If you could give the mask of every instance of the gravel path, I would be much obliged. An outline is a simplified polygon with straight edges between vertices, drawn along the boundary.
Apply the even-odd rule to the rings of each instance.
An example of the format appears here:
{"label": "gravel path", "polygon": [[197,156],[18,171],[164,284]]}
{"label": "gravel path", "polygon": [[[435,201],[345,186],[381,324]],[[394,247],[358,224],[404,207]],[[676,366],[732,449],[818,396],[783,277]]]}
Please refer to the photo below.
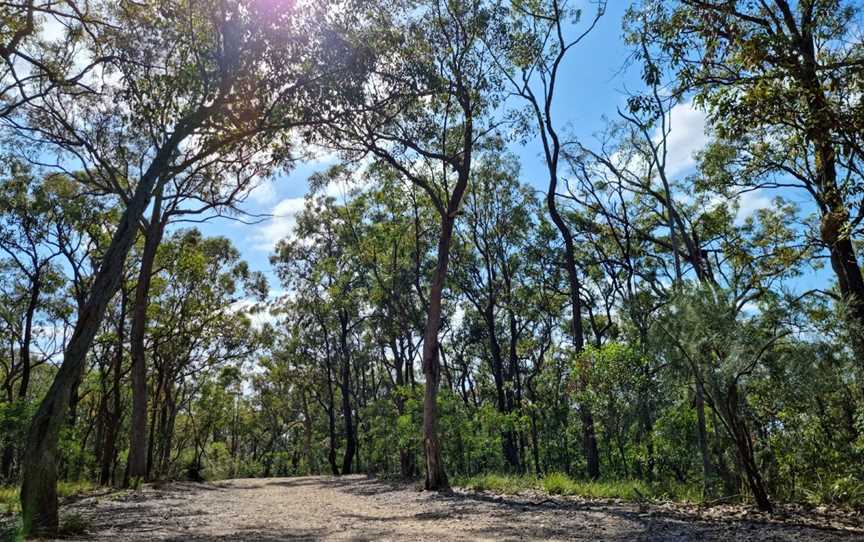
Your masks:
{"label": "gravel path", "polygon": [[306,539],[375,540],[660,540],[738,541],[743,540],[864,540],[864,526],[846,523],[845,527],[810,526],[788,519],[782,523],[760,517],[714,517],[696,508],[641,506],[637,504],[551,500],[529,495],[507,497],[460,491],[446,496],[419,491],[413,486],[388,483],[361,475],[340,478],[322,477],[234,480],[210,484],[175,483],[125,494],[90,496],[64,506],[63,515],[78,514],[88,527],[88,536],[74,540],[173,541],[273,541]]}

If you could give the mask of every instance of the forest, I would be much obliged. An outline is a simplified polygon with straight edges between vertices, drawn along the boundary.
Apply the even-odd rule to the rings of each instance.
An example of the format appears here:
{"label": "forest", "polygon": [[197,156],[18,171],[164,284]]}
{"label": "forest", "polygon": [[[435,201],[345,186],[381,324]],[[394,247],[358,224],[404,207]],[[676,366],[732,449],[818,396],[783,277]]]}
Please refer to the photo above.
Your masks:
{"label": "forest", "polygon": [[[24,535],[54,536],[60,528],[60,502],[71,491],[142,487],[152,482],[363,475],[411,481],[426,490],[533,488],[552,494],[646,500],[742,503],[768,513],[787,502],[860,509],[864,503],[864,134],[864,3],[854,0],[458,0],[11,0],[0,2],[0,508]],[[600,74],[573,60],[601,54],[600,31],[623,53]],[[579,101],[613,74],[628,74],[604,109]],[[255,207],[262,194],[294,183],[292,205]],[[273,243],[257,256],[255,231],[269,227]],[[682,130],[682,111],[705,120],[695,133]]]}

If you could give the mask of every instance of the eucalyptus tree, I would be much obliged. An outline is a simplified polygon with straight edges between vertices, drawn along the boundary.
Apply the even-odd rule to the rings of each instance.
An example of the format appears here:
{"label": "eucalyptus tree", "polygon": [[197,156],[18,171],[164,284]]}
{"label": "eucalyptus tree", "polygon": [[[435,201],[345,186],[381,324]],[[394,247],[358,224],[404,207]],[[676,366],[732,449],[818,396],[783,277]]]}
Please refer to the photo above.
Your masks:
{"label": "eucalyptus tree", "polygon": [[0,21],[0,120],[20,114],[20,108],[53,92],[81,93],[91,91],[86,82],[87,78],[101,69],[107,58],[97,54],[84,59],[75,55],[76,51],[86,46],[84,34],[93,31],[104,23],[99,16],[102,4],[76,0],[61,1],[53,0],[14,0],[4,3]]}
{"label": "eucalyptus tree", "polygon": [[715,178],[719,188],[731,191],[765,188],[806,194],[816,207],[820,222],[813,225],[814,234],[827,251],[849,319],[851,345],[860,363],[864,360],[864,333],[864,280],[854,242],[860,236],[862,215],[854,203],[862,191],[861,158],[860,70],[864,49],[855,20],[863,13],[858,2],[839,0],[792,2],[781,0],[753,3],[684,0],[673,2],[646,1],[634,7],[629,17],[632,31],[662,52],[659,61],[674,71],[680,93],[694,93],[697,103],[705,107],[720,141],[708,153],[719,173]]}
{"label": "eucalyptus tree", "polygon": [[[394,169],[384,166],[365,173],[374,176],[370,187],[357,196],[351,204],[353,213],[357,216],[352,235],[356,257],[360,259],[369,276],[367,288],[369,318],[366,326],[372,333],[381,351],[380,360],[390,381],[388,394],[400,419],[410,415],[407,402],[417,384],[415,368],[423,335],[425,321],[427,278],[434,262],[430,253],[434,246],[435,212],[419,188],[406,181]],[[416,451],[411,444],[412,439],[399,439],[400,473],[405,479],[414,477],[417,473]]]}
{"label": "eucalyptus tree", "polygon": [[[586,210],[594,225],[586,229],[587,238],[626,308],[630,322],[638,332],[637,341],[644,348],[649,348],[648,326],[657,309],[668,300],[670,293],[662,281],[662,276],[677,289],[692,273],[699,282],[716,283],[708,256],[704,222],[710,222],[710,212],[703,212],[708,203],[709,195],[697,193],[674,177],[667,167],[671,126],[671,109],[677,103],[675,98],[662,95],[659,82],[654,74],[647,95],[630,97],[627,111],[618,111],[624,122],[609,124],[595,150],[579,143],[577,153],[566,152],[575,182],[569,196]],[[697,414],[699,446],[702,457],[704,478],[707,486],[713,470],[709,454],[703,389],[697,378],[693,403]],[[643,422],[646,428],[651,426],[650,413],[644,412]],[[646,71],[655,69],[648,58]],[[672,261],[668,262],[664,254],[672,254]],[[684,198],[695,200],[685,205]],[[669,236],[660,234],[665,228]]]}
{"label": "eucalyptus tree", "polygon": [[[489,49],[495,52],[496,63],[511,92],[528,104],[527,117],[534,126],[527,132],[539,139],[548,176],[548,188],[546,196],[547,209],[564,242],[564,266],[568,274],[572,315],[571,324],[571,337],[575,353],[579,355],[585,344],[580,281],[575,260],[574,233],[558,206],[558,198],[563,142],[553,108],[564,63],[569,53],[587,37],[605,13],[607,3],[603,0],[596,3],[596,10],[584,28],[571,35],[583,12],[566,1],[550,0],[536,4],[527,5],[521,2],[514,2],[511,7],[506,31],[502,35],[504,43],[491,45]],[[586,456],[588,474],[593,478],[600,477],[600,467],[592,415],[588,406],[584,405],[579,408],[583,426],[583,444]]]}
{"label": "eucalyptus tree", "polygon": [[[64,175],[48,174],[39,178],[37,171],[18,160],[10,157],[0,182],[0,259],[3,271],[0,289],[3,300],[0,318],[8,344],[9,357],[2,356],[3,370],[2,385],[8,401],[32,402],[34,398],[31,388],[31,376],[34,369],[56,358],[62,351],[70,324],[81,305],[80,290],[87,287],[91,272],[88,266],[97,255],[100,238],[99,229],[111,216],[101,201],[80,192],[78,183]],[[4,448],[2,472],[8,476],[17,446]]]}
{"label": "eucalyptus tree", "polygon": [[[4,372],[4,387],[7,393],[6,400],[10,402],[16,397],[23,401],[28,395],[32,366],[46,362],[51,355],[50,351],[38,356],[33,352],[34,336],[39,326],[38,315],[50,309],[51,298],[62,286],[62,273],[56,261],[61,253],[53,233],[55,224],[63,220],[56,215],[59,210],[52,200],[50,187],[35,180],[23,165],[12,161],[7,178],[0,180],[0,254],[2,254],[4,307],[2,315],[6,337],[15,344],[10,350],[9,366]],[[17,392],[13,395],[12,385],[20,380]]]}
{"label": "eucalyptus tree", "polygon": [[365,43],[363,48],[371,57],[368,81],[359,88],[353,87],[341,97],[355,113],[330,126],[320,135],[324,143],[352,156],[368,156],[391,167],[406,179],[425,191],[437,212],[440,223],[436,266],[431,275],[423,340],[422,362],[425,379],[424,417],[424,441],[426,461],[426,488],[432,490],[446,489],[448,485],[438,427],[437,399],[441,376],[439,335],[442,319],[442,305],[454,228],[471,177],[473,160],[485,137],[496,130],[499,88],[492,57],[482,41],[492,31],[497,5],[479,0],[460,0],[456,2],[431,1],[382,7],[374,2],[369,4],[359,25],[345,31],[352,43]]}
{"label": "eucalyptus tree", "polygon": [[[239,367],[251,359],[259,344],[259,336],[252,327],[249,317],[237,308],[263,301],[267,295],[267,283],[261,273],[251,271],[231,242],[221,237],[204,237],[196,228],[174,232],[160,248],[155,257],[158,271],[153,278],[153,301],[148,308],[153,317],[149,348],[153,362],[152,395],[154,399],[150,415],[148,447],[145,451],[146,473],[171,474],[175,441],[177,417],[197,393],[196,382],[227,367]],[[235,432],[231,443],[236,461],[237,437]]]}
{"label": "eucalyptus tree", "polygon": [[111,22],[83,35],[87,45],[82,49],[112,60],[85,82],[94,91],[86,93],[51,92],[27,104],[21,117],[11,119],[20,141],[40,144],[28,158],[42,163],[45,150],[60,151],[54,167],[64,170],[74,167],[84,172],[79,178],[87,185],[119,198],[125,207],[86,296],[55,381],[36,414],[28,440],[21,497],[25,533],[52,533],[57,529],[56,452],[58,433],[89,348],[108,303],[119,285],[120,272],[154,192],[176,177],[199,172],[234,174],[251,171],[266,175],[274,159],[286,158],[286,151],[264,152],[272,147],[271,131],[309,122],[309,77],[325,68],[313,58],[314,39],[294,39],[290,36],[309,36],[306,19],[294,8],[239,2],[214,3],[193,1],[172,7],[125,4],[101,6],[100,17]]}
{"label": "eucalyptus tree", "polygon": [[132,365],[132,385],[133,399],[132,422],[130,429],[129,479],[147,478],[151,470],[147,455],[147,368],[145,342],[148,317],[147,309],[156,254],[165,232],[171,223],[201,222],[215,218],[243,214],[238,206],[261,181],[262,168],[254,167],[238,170],[205,163],[173,178],[169,181],[156,187],[149,217],[140,219],[143,242],[132,308],[132,320],[130,334]]}
{"label": "eucalyptus tree", "polygon": [[357,405],[352,402],[352,382],[358,375],[351,375],[356,351],[353,338],[366,318],[363,300],[368,277],[362,260],[351,251],[357,217],[351,205],[337,206],[332,199],[320,196],[317,200],[309,199],[305,210],[297,218],[296,237],[280,241],[271,260],[285,286],[306,302],[317,307],[312,311],[320,331],[324,334],[329,379],[331,351],[339,363],[338,376],[345,444],[341,474],[351,474],[358,445],[356,415]]}
{"label": "eucalyptus tree", "polygon": [[513,428],[512,418],[520,405],[522,396],[521,349],[537,313],[525,297],[528,290],[540,286],[532,282],[532,262],[524,256],[535,239],[536,201],[530,189],[518,184],[518,167],[512,156],[499,157],[486,156],[477,163],[471,189],[466,197],[464,225],[458,228],[460,245],[454,256],[454,278],[460,294],[468,301],[469,315],[480,319],[486,344],[485,353],[494,382],[496,407],[502,416],[502,442],[504,457],[509,469],[519,471],[523,469],[517,433]]}

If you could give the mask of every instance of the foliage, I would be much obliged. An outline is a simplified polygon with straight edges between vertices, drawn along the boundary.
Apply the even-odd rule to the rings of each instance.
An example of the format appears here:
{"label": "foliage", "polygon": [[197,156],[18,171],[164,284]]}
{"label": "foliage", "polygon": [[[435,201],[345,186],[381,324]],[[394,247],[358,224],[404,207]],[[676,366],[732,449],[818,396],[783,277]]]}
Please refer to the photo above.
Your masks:
{"label": "foliage", "polygon": [[[626,9],[623,37],[641,81],[592,140],[575,138],[555,116],[574,105],[560,90],[575,81],[568,56],[607,11],[600,1],[588,12],[557,0],[502,3],[485,0],[360,1],[312,3],[188,0],[172,3],[33,4],[33,25],[16,3],[0,23],[0,365],[0,470],[3,513],[15,512],[20,480],[46,491],[56,475],[62,496],[98,484],[137,488],[147,481],[366,473],[413,480],[438,469],[436,487],[446,485],[445,471],[466,488],[504,493],[525,491],[627,501],[751,499],[767,511],[778,501],[855,506],[864,501],[864,277],[861,266],[864,123],[860,3],[844,0],[763,3],[639,0]],[[259,183],[321,150],[335,161],[313,169],[306,197],[270,256],[268,271],[244,260],[248,248],[192,225],[230,216],[251,223]],[[675,164],[677,112],[704,112],[708,144],[683,166]],[[129,459],[146,455],[146,476],[128,474]],[[31,435],[47,435],[43,453],[28,455]],[[525,156],[541,149],[542,179]],[[46,40],[42,28],[59,21],[60,36]],[[47,485],[24,473],[38,463]],[[87,527],[71,517],[73,532]]]}

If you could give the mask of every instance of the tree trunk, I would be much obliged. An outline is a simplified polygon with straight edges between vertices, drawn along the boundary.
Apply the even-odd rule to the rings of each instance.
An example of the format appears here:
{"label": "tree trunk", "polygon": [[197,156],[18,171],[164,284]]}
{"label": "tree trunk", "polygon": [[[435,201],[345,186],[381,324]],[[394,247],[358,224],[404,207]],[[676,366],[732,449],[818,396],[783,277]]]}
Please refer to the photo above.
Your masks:
{"label": "tree trunk", "polygon": [[303,444],[306,461],[306,474],[310,475],[318,473],[317,464],[313,450],[312,441],[313,443],[313,423],[309,406],[308,398],[306,389],[304,388],[302,394],[302,402],[304,419],[303,423],[304,427],[304,437]]}
{"label": "tree trunk", "polygon": [[805,91],[808,112],[810,117],[806,133],[807,139],[814,144],[816,176],[815,183],[818,187],[821,216],[820,238],[830,251],[831,266],[837,277],[840,291],[846,306],[851,346],[860,368],[864,368],[864,278],[851,237],[849,215],[850,206],[844,198],[837,185],[837,159],[832,135],[837,127],[818,69],[817,54],[810,28],[804,28],[797,44],[801,55],[801,65],[796,75]]}
{"label": "tree trunk", "polygon": [[[396,339],[391,338],[389,345],[394,358],[396,375],[395,379],[396,389],[392,394],[398,418],[405,414],[405,406],[406,402],[403,393],[406,382],[406,370],[408,361],[397,345]],[[402,478],[406,480],[412,479],[416,476],[417,468],[416,461],[414,452],[408,444],[399,448],[400,466],[400,474]],[[382,348],[382,358],[384,353]]]}
{"label": "tree trunk", "polygon": [[539,444],[539,440],[537,424],[537,418],[535,410],[532,408],[530,413],[531,425],[531,436],[532,452],[534,463],[535,474],[539,479],[542,475],[542,470],[540,465]]}
{"label": "tree trunk", "polygon": [[330,465],[332,474],[339,477],[340,473],[336,458],[337,457],[336,444],[336,434],[335,405],[329,352],[327,359],[327,378],[328,406],[327,410],[328,416],[329,444],[328,457],[328,461]]}
{"label": "tree trunk", "polygon": [[120,219],[109,246],[105,252],[64,354],[63,361],[31,424],[23,464],[24,473],[21,494],[23,530],[26,535],[52,535],[56,533],[59,521],[56,483],[57,479],[57,447],[61,426],[66,420],[70,399],[84,369],[87,353],[100,326],[109,302],[121,283],[125,261],[136,236],[138,224],[151,198],[157,175],[168,162],[169,153],[163,148],[139,183]]}
{"label": "tree trunk", "polygon": [[[494,302],[491,293],[490,298],[487,302],[484,311],[484,319],[486,324],[489,342],[490,353],[489,360],[496,392],[496,406],[499,413],[506,416],[512,412],[512,397],[507,397],[506,382],[512,382],[505,373],[504,366],[504,359],[495,325]],[[518,448],[514,431],[508,429],[501,432],[502,452],[508,469],[514,472],[520,471],[520,464]]]}
{"label": "tree trunk", "polygon": [[[564,241],[565,247],[565,264],[570,292],[570,302],[572,310],[572,324],[571,331],[575,354],[580,354],[584,348],[584,329],[582,317],[580,293],[581,287],[576,268],[573,238],[568,226],[558,212],[555,197],[557,186],[557,177],[553,177],[547,197],[547,208]],[[599,455],[596,438],[593,415],[589,406],[584,404],[580,408],[580,418],[582,423],[583,445],[586,459],[587,475],[593,479],[598,479],[600,475]],[[582,386],[586,385],[587,377],[586,370],[582,369],[579,376]]]}
{"label": "tree trunk", "polygon": [[430,490],[448,490],[449,485],[441,452],[441,444],[438,433],[437,395],[440,382],[440,366],[438,342],[438,334],[441,320],[443,291],[449,262],[449,256],[455,217],[448,215],[443,215],[437,251],[437,263],[430,289],[427,319],[424,335],[422,360],[425,383],[423,417],[424,444],[426,460],[426,470],[425,489]]}
{"label": "tree trunk", "polygon": [[694,406],[697,416],[697,426],[698,442],[703,468],[703,487],[706,493],[710,492],[713,474],[713,470],[708,443],[707,425],[705,415],[704,391],[702,383],[697,375],[695,382],[695,389]]}
{"label": "tree trunk", "polygon": [[731,435],[735,441],[739,459],[744,470],[748,485],[752,493],[757,506],[761,511],[772,512],[773,508],[769,498],[755,458],[751,436],[745,422],[741,417],[739,411],[739,398],[737,386],[733,383],[728,386],[726,406],[728,425]]}
{"label": "tree trunk", "polygon": [[113,397],[113,406],[106,424],[106,430],[104,443],[100,460],[100,485],[109,485],[113,482],[112,470],[116,457],[116,438],[119,432],[122,414],[121,409],[121,388],[122,366],[124,347],[125,323],[127,298],[125,290],[121,286],[121,306],[119,319],[117,327],[117,343],[112,373],[113,381],[112,391]]}
{"label": "tree trunk", "polygon": [[340,383],[341,397],[346,444],[342,464],[342,475],[352,474],[354,457],[357,451],[357,444],[356,431],[350,397],[351,393],[351,359],[348,344],[348,336],[349,332],[348,317],[344,312],[340,310],[340,337],[341,379]]}
{"label": "tree trunk", "polygon": [[25,400],[28,393],[31,373],[31,365],[30,354],[32,338],[33,319],[38,305],[42,279],[41,278],[41,269],[36,269],[33,280],[32,279],[30,296],[25,315],[25,323],[20,352],[19,354],[22,371],[21,382],[18,395],[19,400]]}
{"label": "tree trunk", "polygon": [[132,366],[131,370],[132,388],[132,409],[130,443],[127,480],[134,484],[137,481],[146,479],[148,474],[147,412],[147,377],[145,339],[150,286],[156,254],[164,229],[161,213],[161,190],[157,190],[150,221],[145,233],[145,241],[141,260],[132,313],[132,323],[130,339]]}

